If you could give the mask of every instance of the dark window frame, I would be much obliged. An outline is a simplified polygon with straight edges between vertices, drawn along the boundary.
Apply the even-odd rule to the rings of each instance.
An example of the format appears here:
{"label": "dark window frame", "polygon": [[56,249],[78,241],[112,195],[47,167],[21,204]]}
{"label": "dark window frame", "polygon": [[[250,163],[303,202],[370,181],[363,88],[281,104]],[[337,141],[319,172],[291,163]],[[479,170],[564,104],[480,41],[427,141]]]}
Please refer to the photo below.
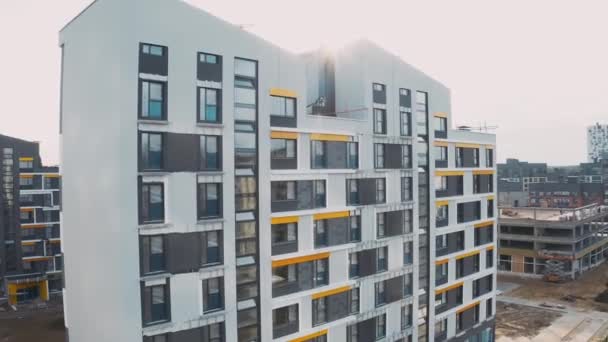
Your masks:
{"label": "dark window frame", "polygon": [[[200,123],[217,124],[221,124],[223,119],[222,110],[222,102],[223,94],[222,89],[206,87],[197,87],[197,122]],[[216,91],[215,99],[216,103],[215,106],[217,119],[215,121],[206,119],[207,115],[207,111],[206,110],[209,105],[207,103],[207,91]],[[203,114],[202,110],[202,106],[203,104],[201,100],[201,92],[203,92],[205,101],[205,110]],[[201,115],[204,114],[204,116]]]}
{"label": "dark window frame", "polygon": [[[216,219],[223,218],[223,183],[197,183],[197,220],[203,220]],[[213,215],[208,215],[208,213],[204,213],[203,205],[208,201],[208,189],[207,189],[210,184],[216,187],[217,195],[217,214]],[[208,205],[205,205],[204,207],[208,209]]]}
{"label": "dark window frame", "polygon": [[[199,170],[204,171],[220,171],[223,169],[222,148],[222,136],[216,135],[201,135],[199,142]],[[203,151],[203,140],[206,149],[208,149],[208,139],[215,139],[217,148],[216,155],[217,166],[215,167],[210,166],[209,159],[209,154],[212,152]]]}
{"label": "dark window frame", "polygon": [[[168,93],[168,82],[145,79],[139,79],[138,86],[138,119],[142,120],[157,121],[168,121],[168,115],[167,111],[168,105],[168,101],[167,97]],[[150,117],[150,84],[156,84],[161,86],[161,93],[162,97],[161,108],[162,112],[160,118]],[[148,104],[147,102],[148,109],[148,113],[145,117],[143,111],[144,105],[143,92],[146,82],[148,89]]]}
{"label": "dark window frame", "polygon": [[[207,278],[202,280],[203,306],[203,313],[205,314],[213,312],[221,311],[225,309],[225,292],[224,277],[222,276],[220,277]],[[217,288],[219,300],[219,305],[217,306],[209,307],[210,281],[214,281],[217,282]]]}
{"label": "dark window frame", "polygon": [[[166,206],[165,197],[165,186],[163,182],[145,182],[141,184],[140,199],[140,224],[155,224],[164,223],[166,219],[165,214],[165,204]],[[149,194],[150,189],[148,189],[148,203],[144,204],[144,193],[146,187],[151,187],[154,186],[160,186],[162,202],[162,219],[154,220],[148,219],[147,221],[146,218],[151,216],[149,210],[151,204],[152,204],[150,195]],[[148,213],[143,213],[146,207],[148,208]]]}

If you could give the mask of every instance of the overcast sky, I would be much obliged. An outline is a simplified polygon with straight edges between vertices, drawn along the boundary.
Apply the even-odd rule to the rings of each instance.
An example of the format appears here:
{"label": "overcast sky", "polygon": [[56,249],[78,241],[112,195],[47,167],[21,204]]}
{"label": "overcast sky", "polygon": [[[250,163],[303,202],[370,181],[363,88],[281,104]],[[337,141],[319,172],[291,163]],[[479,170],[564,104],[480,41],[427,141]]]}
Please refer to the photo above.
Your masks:
{"label": "overcast sky", "polygon": [[[608,1],[517,0],[505,1],[470,0],[448,1],[358,1],[318,0],[296,1],[272,0],[189,0],[189,2],[261,36],[291,51],[298,52],[313,49],[323,43],[336,47],[359,37],[369,38],[450,87],[452,91],[452,112],[456,124],[497,126],[499,160],[509,157],[560,165],[578,163],[585,160],[586,144],[585,127],[596,122],[608,123],[608,44],[606,40]],[[0,83],[0,133],[42,142],[43,160],[49,164],[59,161],[58,112],[60,53],[57,43],[60,28],[89,4],[92,0],[0,0],[0,64],[2,79]]]}

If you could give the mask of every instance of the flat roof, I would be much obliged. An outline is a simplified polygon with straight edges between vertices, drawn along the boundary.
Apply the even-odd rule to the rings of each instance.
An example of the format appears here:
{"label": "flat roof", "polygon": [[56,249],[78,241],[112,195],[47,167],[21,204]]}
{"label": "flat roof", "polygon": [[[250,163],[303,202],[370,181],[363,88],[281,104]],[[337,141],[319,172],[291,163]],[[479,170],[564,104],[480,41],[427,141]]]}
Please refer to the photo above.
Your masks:
{"label": "flat roof", "polygon": [[546,208],[524,207],[503,207],[499,208],[499,217],[502,219],[512,219],[533,220],[542,221],[563,222],[580,221],[600,214],[604,212],[608,212],[608,206],[593,204],[587,206],[571,209],[573,208]]}

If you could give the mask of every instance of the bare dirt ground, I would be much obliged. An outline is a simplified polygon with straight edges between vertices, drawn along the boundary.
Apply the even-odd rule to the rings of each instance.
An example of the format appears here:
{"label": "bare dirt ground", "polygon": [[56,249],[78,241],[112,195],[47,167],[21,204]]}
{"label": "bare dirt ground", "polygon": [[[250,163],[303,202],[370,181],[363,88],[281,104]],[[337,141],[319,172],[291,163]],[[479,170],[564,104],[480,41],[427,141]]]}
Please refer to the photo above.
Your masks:
{"label": "bare dirt ground", "polygon": [[62,308],[60,304],[55,304],[51,303],[47,308],[42,309],[30,310],[23,308],[18,311],[14,312],[9,311],[5,312],[0,312],[0,342],[38,342],[42,341],[49,342],[65,342],[65,332]]}
{"label": "bare dirt ground", "polygon": [[497,301],[496,335],[497,339],[503,336],[510,338],[526,337],[531,338],[539,334],[541,330],[551,325],[557,319],[563,314],[553,311],[540,309],[528,306],[498,302]]}
{"label": "bare dirt ground", "polygon": [[499,276],[499,281],[503,281],[520,284],[521,286],[513,290],[508,292],[508,296],[516,297],[536,301],[547,301],[553,303],[566,303],[579,309],[608,312],[608,263],[604,263],[594,269],[583,274],[579,279],[558,284],[546,282],[540,279],[530,279],[511,276]]}

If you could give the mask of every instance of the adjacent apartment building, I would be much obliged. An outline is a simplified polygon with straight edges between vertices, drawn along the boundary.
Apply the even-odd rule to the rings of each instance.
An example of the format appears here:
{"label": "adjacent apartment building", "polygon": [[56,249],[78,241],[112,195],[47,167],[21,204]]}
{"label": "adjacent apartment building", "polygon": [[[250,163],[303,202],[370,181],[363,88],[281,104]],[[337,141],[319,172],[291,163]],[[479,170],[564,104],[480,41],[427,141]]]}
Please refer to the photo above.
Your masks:
{"label": "adjacent apartment building", "polygon": [[608,206],[593,204],[575,209],[543,208],[500,208],[499,227],[499,270],[506,273],[540,277],[549,273],[559,275],[563,278],[576,279],[584,272],[604,262],[608,256]]}
{"label": "adjacent apartment building", "polygon": [[60,238],[60,179],[58,167],[46,167],[42,165],[38,142],[30,142],[0,134],[0,157],[1,161],[0,178],[0,296],[13,305],[36,300],[48,300],[52,294],[62,294],[62,262]]}
{"label": "adjacent apartment building", "polygon": [[62,65],[61,131],[62,149],[64,249],[67,268],[64,306],[70,341],[310,341],[493,341],[494,333],[496,275],[495,258],[495,136],[451,128],[450,91],[445,86],[368,41],[359,41],[334,52],[319,50],[297,56],[179,0],[97,0],[61,31]]}

